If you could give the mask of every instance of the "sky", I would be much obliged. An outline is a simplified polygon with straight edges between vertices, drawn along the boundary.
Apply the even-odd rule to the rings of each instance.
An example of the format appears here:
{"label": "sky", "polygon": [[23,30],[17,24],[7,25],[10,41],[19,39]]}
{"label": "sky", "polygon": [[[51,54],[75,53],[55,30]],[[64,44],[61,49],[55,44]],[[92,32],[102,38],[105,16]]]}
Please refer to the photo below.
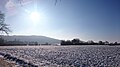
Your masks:
{"label": "sky", "polygon": [[[62,40],[72,39],[74,38],[78,38],[85,41],[91,40],[98,41],[100,40],[105,41],[115,42],[116,41],[120,42],[120,3],[119,5],[120,1],[118,0],[58,0],[57,4],[55,6],[55,0],[22,0],[21,1],[21,3],[17,2],[21,0],[19,0],[0,0],[0,12],[1,10],[4,14],[5,12],[5,23],[9,24],[12,31],[10,34],[11,35],[37,35],[50,37]],[[35,12],[36,10],[39,14],[39,21],[36,22],[32,20],[31,19],[30,17],[31,13]]]}

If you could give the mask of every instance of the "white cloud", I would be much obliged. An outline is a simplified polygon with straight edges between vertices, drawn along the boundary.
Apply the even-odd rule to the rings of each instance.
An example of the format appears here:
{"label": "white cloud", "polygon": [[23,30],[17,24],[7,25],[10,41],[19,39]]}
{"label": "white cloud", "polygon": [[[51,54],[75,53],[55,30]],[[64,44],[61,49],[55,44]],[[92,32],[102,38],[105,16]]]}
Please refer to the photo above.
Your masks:
{"label": "white cloud", "polygon": [[21,7],[22,7],[28,4],[33,3],[31,2],[35,0],[8,0],[5,6],[7,13],[7,15],[12,16],[10,15],[14,15],[18,12],[18,8]]}
{"label": "white cloud", "polygon": [[13,1],[14,0],[8,0],[5,6],[6,7],[6,11],[8,12],[6,12],[8,16],[15,15],[17,13],[16,6]]}
{"label": "white cloud", "polygon": [[6,8],[6,9],[10,10],[15,8],[15,5],[13,1],[12,0],[8,0],[8,1],[5,6]]}

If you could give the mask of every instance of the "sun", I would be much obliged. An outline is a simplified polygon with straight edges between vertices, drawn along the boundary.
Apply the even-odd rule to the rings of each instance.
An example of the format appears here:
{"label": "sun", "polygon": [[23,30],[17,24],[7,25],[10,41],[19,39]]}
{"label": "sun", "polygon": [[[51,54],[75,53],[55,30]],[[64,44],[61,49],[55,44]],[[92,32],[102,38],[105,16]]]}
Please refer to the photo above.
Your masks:
{"label": "sun", "polygon": [[31,20],[34,22],[38,22],[40,19],[40,14],[37,12],[31,12],[30,15]]}

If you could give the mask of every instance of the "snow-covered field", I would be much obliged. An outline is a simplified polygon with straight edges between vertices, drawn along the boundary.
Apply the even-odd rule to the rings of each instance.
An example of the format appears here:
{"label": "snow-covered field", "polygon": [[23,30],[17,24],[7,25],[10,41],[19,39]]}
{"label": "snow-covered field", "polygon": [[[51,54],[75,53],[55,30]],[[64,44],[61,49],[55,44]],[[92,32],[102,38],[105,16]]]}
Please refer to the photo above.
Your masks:
{"label": "snow-covered field", "polygon": [[0,52],[8,54],[12,54],[11,55],[21,59],[27,62],[29,62],[39,66],[40,67],[120,67],[120,47],[118,46],[6,46],[2,47],[1,45],[0,50]]}

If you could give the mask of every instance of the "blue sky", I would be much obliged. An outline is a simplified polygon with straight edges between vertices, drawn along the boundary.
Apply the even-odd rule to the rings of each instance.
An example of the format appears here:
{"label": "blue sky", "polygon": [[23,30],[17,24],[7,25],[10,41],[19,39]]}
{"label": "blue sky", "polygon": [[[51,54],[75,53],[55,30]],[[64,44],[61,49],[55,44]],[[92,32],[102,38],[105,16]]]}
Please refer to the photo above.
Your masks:
{"label": "blue sky", "polygon": [[[92,40],[96,41],[101,40],[105,41],[106,40],[113,42],[116,41],[120,42],[120,30],[119,32],[120,24],[120,3],[119,5],[120,1],[118,0],[61,0],[61,2],[58,0],[58,2],[56,6],[54,5],[55,1],[53,0],[38,0],[37,3],[37,10],[40,14],[40,21],[36,23],[32,21],[31,20],[29,15],[30,14],[26,12],[26,10],[30,12],[31,12],[35,11],[35,7],[36,3],[31,2],[26,4],[23,4],[23,7],[19,6],[17,2],[14,2],[17,0],[0,0],[0,10],[6,14],[6,23],[10,24],[10,26],[13,32],[9,34],[14,35],[41,35],[50,37],[58,39],[65,39],[79,38],[82,40]],[[17,4],[13,4],[14,6],[13,8],[9,7],[8,2],[10,1],[15,3]],[[34,0],[30,0],[32,1]],[[26,1],[27,3],[27,0]]]}

